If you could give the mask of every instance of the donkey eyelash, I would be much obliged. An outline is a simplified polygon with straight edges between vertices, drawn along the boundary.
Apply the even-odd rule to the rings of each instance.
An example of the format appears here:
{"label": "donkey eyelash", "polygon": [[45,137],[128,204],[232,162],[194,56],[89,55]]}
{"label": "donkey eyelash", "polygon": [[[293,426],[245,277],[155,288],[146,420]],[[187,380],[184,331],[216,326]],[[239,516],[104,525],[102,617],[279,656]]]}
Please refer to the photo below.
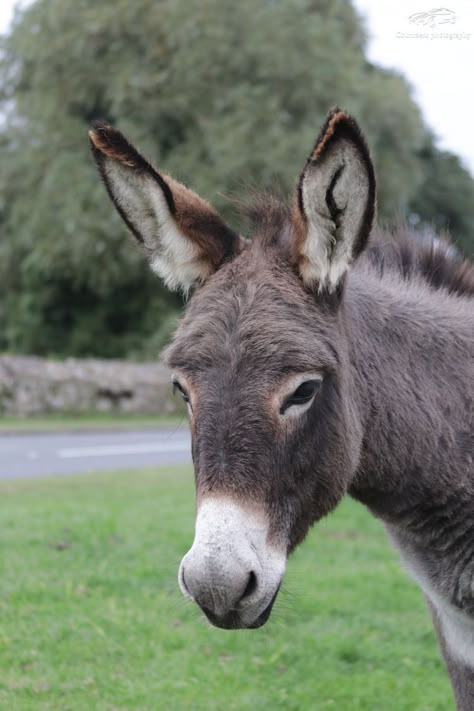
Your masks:
{"label": "donkey eyelash", "polygon": [[188,404],[190,403],[190,399],[188,394],[184,387],[176,380],[173,380],[172,383],[173,392],[175,395],[176,391],[178,391],[185,402]]}
{"label": "donkey eyelash", "polygon": [[323,377],[320,376],[316,377],[309,377],[298,384],[291,393],[287,394],[280,407],[280,415],[284,415],[291,407],[309,405],[316,395],[320,388],[323,381]]}

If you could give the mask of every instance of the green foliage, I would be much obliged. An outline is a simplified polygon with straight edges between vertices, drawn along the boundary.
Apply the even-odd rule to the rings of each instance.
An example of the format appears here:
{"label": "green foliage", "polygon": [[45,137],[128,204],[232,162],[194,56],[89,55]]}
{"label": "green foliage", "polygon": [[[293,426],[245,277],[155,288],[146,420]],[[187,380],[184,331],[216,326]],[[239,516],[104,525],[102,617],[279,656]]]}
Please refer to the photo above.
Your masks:
{"label": "green foliage", "polygon": [[347,501],[332,515],[319,524],[290,560],[284,583],[269,622],[259,630],[228,632],[209,627],[195,605],[183,600],[176,581],[179,561],[192,542],[194,527],[194,479],[188,466],[155,472],[139,471],[0,483],[2,545],[0,549],[0,708],[15,711],[42,711],[48,709],[162,711],[314,711],[442,711],[453,708],[452,696],[422,593],[404,572],[380,522],[354,501]]}
{"label": "green foliage", "polygon": [[86,132],[93,119],[103,116],[123,130],[157,164],[198,191],[235,223],[227,195],[242,197],[250,187],[271,188],[276,184],[290,194],[327,109],[338,102],[359,118],[372,147],[379,175],[379,212],[383,220],[415,211],[422,220],[433,220],[456,228],[465,249],[472,245],[473,181],[454,158],[441,153],[431,144],[427,158],[428,133],[405,80],[396,74],[370,65],[364,57],[364,29],[349,0],[240,0],[134,0],[77,0],[38,0],[18,14],[11,33],[0,46],[1,99],[6,118],[0,130],[2,169],[0,177],[0,348],[45,354],[148,355],[163,341],[181,302],[148,273],[143,258],[133,249],[99,182],[88,151]]}
{"label": "green foliage", "polygon": [[433,227],[438,231],[446,231],[451,234],[458,247],[470,258],[474,258],[474,183],[471,175],[461,164],[459,158],[450,152],[437,150],[434,146],[432,141],[428,141],[426,146],[419,155],[424,165],[424,178],[411,205],[412,209],[416,215],[420,216],[422,224]]}

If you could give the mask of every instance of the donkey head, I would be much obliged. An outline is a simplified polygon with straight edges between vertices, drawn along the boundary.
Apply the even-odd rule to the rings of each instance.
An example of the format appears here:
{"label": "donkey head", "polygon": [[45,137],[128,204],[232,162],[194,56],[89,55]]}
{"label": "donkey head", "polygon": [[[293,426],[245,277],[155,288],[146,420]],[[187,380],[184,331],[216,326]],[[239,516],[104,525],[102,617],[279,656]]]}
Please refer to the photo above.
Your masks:
{"label": "donkey head", "polygon": [[351,323],[344,297],[347,271],[367,243],[375,212],[375,177],[367,147],[354,120],[336,108],[329,115],[303,171],[292,211],[270,200],[257,208],[253,241],[245,241],[224,224],[213,208],[179,183],[154,169],[115,129],[100,123],[90,132],[93,153],[111,199],[151,261],[151,266],[171,288],[195,289],[166,357],[171,370],[173,383],[188,405],[197,496],[197,517],[194,543],[180,565],[179,582],[184,595],[197,602],[212,623],[223,628],[258,627],[267,620],[281,583],[288,554],[304,538],[311,524],[332,509],[344,495],[357,468],[362,436],[350,372],[347,333]]}

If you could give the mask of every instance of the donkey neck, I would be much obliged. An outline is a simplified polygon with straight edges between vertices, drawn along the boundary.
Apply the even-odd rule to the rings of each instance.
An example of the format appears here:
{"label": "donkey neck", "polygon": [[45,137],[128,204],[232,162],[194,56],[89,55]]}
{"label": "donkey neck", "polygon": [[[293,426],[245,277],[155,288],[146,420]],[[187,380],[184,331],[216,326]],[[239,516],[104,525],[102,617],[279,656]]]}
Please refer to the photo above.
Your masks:
{"label": "donkey neck", "polygon": [[474,324],[472,300],[450,296],[446,292],[433,290],[420,282],[408,283],[391,274],[380,278],[366,270],[355,273],[348,285],[346,307],[352,377],[364,428],[359,466],[349,492],[387,522],[396,522],[405,517],[407,511],[438,505],[449,498],[472,501],[474,482],[472,456],[473,394],[473,344]]}

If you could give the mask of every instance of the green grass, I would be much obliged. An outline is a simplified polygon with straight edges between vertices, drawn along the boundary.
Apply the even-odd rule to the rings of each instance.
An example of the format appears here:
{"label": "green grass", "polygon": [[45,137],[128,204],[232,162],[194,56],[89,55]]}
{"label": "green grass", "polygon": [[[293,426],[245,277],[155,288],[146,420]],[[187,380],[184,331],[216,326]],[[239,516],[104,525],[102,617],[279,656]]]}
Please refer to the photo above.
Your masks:
{"label": "green grass", "polygon": [[118,710],[313,710],[444,711],[453,708],[447,677],[439,657],[428,614],[419,591],[401,569],[380,524],[355,503],[347,500],[334,515],[318,525],[290,561],[285,584],[269,622],[261,630],[232,632],[211,629],[194,606],[181,598],[176,581],[178,563],[192,541],[194,516],[192,472],[186,466],[165,471],[140,471],[2,483],[0,489],[0,708],[11,711],[27,709]]}
{"label": "green grass", "polygon": [[68,430],[99,430],[110,429],[153,428],[163,426],[172,426],[186,421],[186,416],[177,414],[168,416],[134,415],[114,413],[95,413],[69,414],[55,414],[24,417],[0,417],[0,433],[61,431]]}

